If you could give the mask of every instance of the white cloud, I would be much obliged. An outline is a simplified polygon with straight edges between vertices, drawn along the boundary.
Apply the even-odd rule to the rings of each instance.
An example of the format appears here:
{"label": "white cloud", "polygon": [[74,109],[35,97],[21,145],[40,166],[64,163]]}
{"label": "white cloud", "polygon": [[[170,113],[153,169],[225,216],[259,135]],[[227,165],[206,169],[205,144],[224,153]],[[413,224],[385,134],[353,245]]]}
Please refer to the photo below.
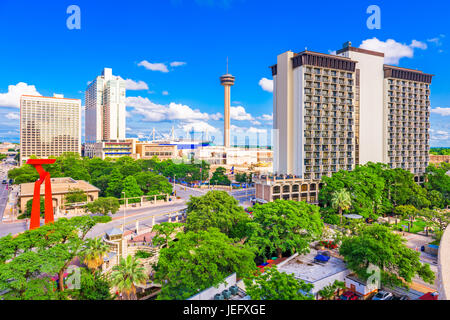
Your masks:
{"label": "white cloud", "polygon": [[171,62],[170,65],[172,67],[176,67],[186,65],[186,62],[174,61],[175,62]]}
{"label": "white cloud", "polygon": [[263,116],[258,117],[259,120],[268,121],[273,121],[273,114],[270,115],[266,114],[261,115]]}
{"label": "white cloud", "polygon": [[410,47],[415,48],[419,48],[424,50],[428,47],[426,43],[415,40],[414,39],[410,45]]}
{"label": "white cloud", "polygon": [[10,112],[11,113],[7,113],[5,117],[8,119],[12,120],[16,120],[20,119],[20,115],[18,113]]}
{"label": "white cloud", "polygon": [[140,97],[126,97],[126,106],[135,108],[130,112],[133,114],[138,114],[144,117],[143,121],[155,122],[169,120],[181,120],[185,121],[194,120],[208,120],[210,116],[208,113],[203,113],[197,109],[193,109],[189,106],[171,102],[169,105],[163,105],[154,103],[147,98],[145,98],[138,96]]}
{"label": "white cloud", "polygon": [[164,91],[163,90],[162,95],[167,95],[165,96],[169,95],[169,92],[168,91]]}
{"label": "white cloud", "polygon": [[223,115],[221,113],[217,112],[216,114],[212,114],[211,113],[210,118],[213,120],[217,121],[223,118]]}
{"label": "white cloud", "polygon": [[450,133],[446,131],[442,130],[436,130],[430,129],[430,139],[433,140],[440,140],[438,141],[445,140],[449,140],[450,138]]}
{"label": "white cloud", "polygon": [[261,125],[261,122],[260,122],[256,120],[250,122],[254,125]]}
{"label": "white cloud", "polygon": [[235,106],[237,107],[230,107],[230,118],[234,120],[243,121],[249,121],[253,120],[253,116],[252,118],[251,114],[247,113],[244,107],[240,106]]}
{"label": "white cloud", "polygon": [[8,92],[4,93],[0,93],[0,107],[9,107],[20,108],[20,99],[21,95],[35,95],[39,96],[41,95],[36,89],[34,85],[29,85],[23,82],[19,82],[18,84],[14,85],[8,85]]}
{"label": "white cloud", "polygon": [[167,67],[164,63],[151,63],[146,60],[144,60],[140,62],[139,61],[138,66],[142,66],[148,70],[157,71],[159,71],[165,73],[169,72],[169,71]]}
{"label": "white cloud", "polygon": [[267,133],[267,130],[266,129],[251,127],[247,130],[247,133],[251,134],[252,132],[253,134],[260,133]]}
{"label": "white cloud", "polygon": [[230,131],[234,134],[250,134],[263,133],[267,133],[267,129],[253,127],[247,128],[237,126],[233,125],[230,125]]}
{"label": "white cloud", "polygon": [[437,46],[441,46],[442,44],[442,39],[446,37],[445,36],[444,34],[440,34],[439,36],[433,38],[427,39],[427,43],[428,42],[435,44]]}
{"label": "white cloud", "polygon": [[436,107],[438,108],[431,109],[431,113],[440,114],[438,115],[445,116],[450,116],[450,108],[446,108]]}
{"label": "white cloud", "polygon": [[204,132],[208,131],[208,133],[216,133],[220,132],[219,130],[211,125],[204,121],[190,121],[183,123],[179,126],[181,127],[183,131],[188,132],[192,131],[193,128],[195,132]]}
{"label": "white cloud", "polygon": [[424,50],[428,47],[425,43],[415,40],[412,41],[410,45],[400,43],[392,39],[389,39],[385,41],[381,41],[375,37],[371,39],[364,40],[360,46],[360,48],[379,52],[383,52],[385,55],[385,64],[398,64],[400,59],[406,57],[413,58],[414,54],[414,49],[416,48]]}
{"label": "white cloud", "polygon": [[259,84],[263,90],[269,92],[273,92],[273,80],[268,79],[266,78],[262,78],[259,82]]}
{"label": "white cloud", "polygon": [[125,88],[128,90],[148,90],[149,88],[147,84],[143,81],[137,81],[137,82],[131,79],[126,79],[125,82]]}

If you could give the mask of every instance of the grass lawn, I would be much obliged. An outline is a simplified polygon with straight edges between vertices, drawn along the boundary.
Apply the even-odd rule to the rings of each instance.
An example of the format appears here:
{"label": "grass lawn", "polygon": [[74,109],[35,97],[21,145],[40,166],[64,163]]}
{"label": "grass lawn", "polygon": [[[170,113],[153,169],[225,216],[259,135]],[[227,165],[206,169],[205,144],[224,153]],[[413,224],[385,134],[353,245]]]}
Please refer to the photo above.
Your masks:
{"label": "grass lawn", "polygon": [[[420,219],[416,219],[416,221],[414,221],[413,226],[410,231],[412,233],[417,233],[421,231],[424,231],[427,224],[426,222]],[[401,220],[399,224],[395,225],[396,230],[397,229],[401,227],[402,225],[407,226],[409,222],[408,220]],[[407,227],[403,229],[406,231],[408,231]]]}

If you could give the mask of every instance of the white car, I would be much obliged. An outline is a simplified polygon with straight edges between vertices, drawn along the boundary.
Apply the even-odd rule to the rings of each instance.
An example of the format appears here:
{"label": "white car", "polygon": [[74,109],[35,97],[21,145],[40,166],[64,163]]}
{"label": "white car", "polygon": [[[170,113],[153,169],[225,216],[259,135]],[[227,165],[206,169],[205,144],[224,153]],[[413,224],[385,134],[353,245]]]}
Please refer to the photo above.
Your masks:
{"label": "white car", "polygon": [[374,300],[392,300],[394,296],[393,295],[392,293],[384,291],[380,291],[371,299]]}

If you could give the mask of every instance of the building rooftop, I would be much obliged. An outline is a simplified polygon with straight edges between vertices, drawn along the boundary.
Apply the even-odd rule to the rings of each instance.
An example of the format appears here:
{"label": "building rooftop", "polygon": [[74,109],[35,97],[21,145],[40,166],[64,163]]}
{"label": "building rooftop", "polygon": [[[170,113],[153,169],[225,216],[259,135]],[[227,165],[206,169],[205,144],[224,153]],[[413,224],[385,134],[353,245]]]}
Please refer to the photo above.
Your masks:
{"label": "building rooftop", "polygon": [[[75,180],[69,177],[65,177],[61,178],[51,178],[52,192],[54,194],[63,194],[68,192],[72,189],[80,189],[86,192],[91,192],[100,191],[100,189],[94,186],[83,180]],[[20,185],[20,192],[19,197],[29,196],[33,196],[34,190],[34,183],[24,183]],[[45,194],[45,184],[41,184],[40,194],[43,195]]]}
{"label": "building rooftop", "polygon": [[325,264],[319,263],[314,262],[314,257],[320,252],[312,248],[309,254],[301,255],[296,256],[289,260],[284,264],[278,267],[279,272],[285,272],[294,275],[298,279],[304,280],[306,282],[313,283],[329,277],[333,275],[341,272],[347,270],[346,266],[343,260],[339,259],[335,257],[331,256],[329,261]]}

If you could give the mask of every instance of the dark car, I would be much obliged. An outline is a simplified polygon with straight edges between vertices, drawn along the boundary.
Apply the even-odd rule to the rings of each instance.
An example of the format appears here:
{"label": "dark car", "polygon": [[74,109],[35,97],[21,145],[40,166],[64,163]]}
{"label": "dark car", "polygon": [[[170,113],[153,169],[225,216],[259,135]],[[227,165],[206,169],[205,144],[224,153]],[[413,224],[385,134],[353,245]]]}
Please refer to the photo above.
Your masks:
{"label": "dark car", "polygon": [[347,291],[343,293],[339,298],[339,300],[358,300],[358,296],[353,292],[351,291]]}

